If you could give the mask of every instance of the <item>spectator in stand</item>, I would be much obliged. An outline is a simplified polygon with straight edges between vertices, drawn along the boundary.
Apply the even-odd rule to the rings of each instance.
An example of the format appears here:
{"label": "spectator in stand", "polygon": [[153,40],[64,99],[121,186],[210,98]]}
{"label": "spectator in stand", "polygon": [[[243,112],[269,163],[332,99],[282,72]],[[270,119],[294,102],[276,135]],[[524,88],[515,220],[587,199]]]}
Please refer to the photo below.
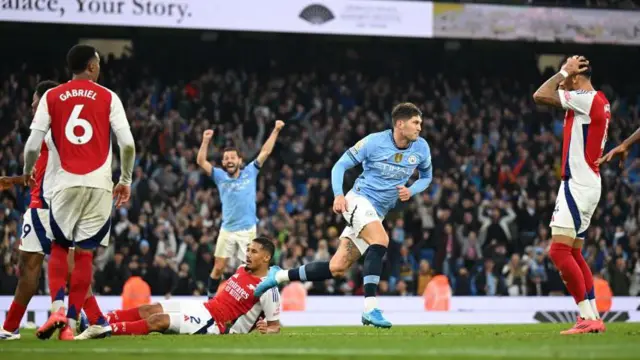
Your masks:
{"label": "spectator in stand", "polygon": [[[288,47],[275,40],[263,48],[254,43],[244,46],[239,38],[230,49],[216,43],[216,52],[228,54],[231,61],[216,58],[192,65],[186,72],[177,67],[165,72],[162,63],[146,53],[150,46],[132,56],[105,62],[103,84],[117,91],[124,102],[138,151],[130,204],[114,214],[111,248],[99,251],[96,261],[96,294],[115,294],[134,268],[151,285],[154,295],[201,294],[213,266],[212,251],[221,225],[220,197],[212,181],[197,169],[196,155],[204,129],[215,128],[214,155],[229,145],[241,148],[247,156],[246,163],[265,140],[264,132],[278,117],[288,122],[271,157],[263,166],[257,186],[258,232],[272,237],[276,245],[275,263],[286,268],[331,257],[335,252],[342,219],[331,212],[330,168],[345,150],[366,134],[390,127],[388,109],[402,101],[413,101],[423,110],[423,133],[431,146],[434,177],[431,188],[389,216],[385,224],[392,240],[379,289],[380,293],[403,291],[402,280],[410,293],[421,294],[432,275],[446,274],[457,296],[477,293],[542,295],[563,293],[557,270],[548,262],[549,230],[547,224],[553,212],[559,180],[561,136],[563,114],[532,105],[529,87],[543,78],[532,55],[512,56],[481,50],[451,54],[446,50],[415,65],[410,60],[421,47],[403,49],[336,43],[326,46],[314,42],[313,58],[291,60],[282,56]],[[615,164],[602,165],[603,196],[588,233],[583,255],[595,273],[603,274],[619,294],[640,293],[640,265],[638,251],[640,236],[640,204],[635,193],[640,187],[639,144],[631,148],[624,172]],[[0,72],[0,176],[21,173],[22,152],[31,119],[28,112],[29,95],[43,72],[33,67],[40,59],[24,58],[25,66],[15,66],[5,57]],[[18,187],[0,193],[0,290],[10,294],[21,230],[20,216],[29,191]],[[611,81],[601,87],[611,93],[613,117],[606,146],[608,150],[630,134],[640,125],[640,91],[632,85],[616,82],[620,56],[613,65],[599,64],[599,68],[613,70],[596,81]],[[313,294],[362,294],[362,266],[354,266],[342,280],[311,285]],[[414,259],[420,266],[400,276],[401,258]],[[236,49],[253,47],[265,56],[234,56]],[[399,56],[394,61],[375,61],[380,51]],[[467,54],[479,58],[476,69],[468,69]],[[353,184],[355,170],[345,175],[346,186]],[[526,265],[526,293],[520,283]],[[55,80],[66,80],[64,72],[56,71]]]}

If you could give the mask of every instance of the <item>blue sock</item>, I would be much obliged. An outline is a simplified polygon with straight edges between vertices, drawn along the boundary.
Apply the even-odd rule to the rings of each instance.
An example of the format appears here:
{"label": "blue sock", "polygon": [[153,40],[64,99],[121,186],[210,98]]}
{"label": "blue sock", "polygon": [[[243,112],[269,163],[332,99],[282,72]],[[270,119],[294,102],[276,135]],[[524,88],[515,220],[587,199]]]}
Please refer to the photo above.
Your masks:
{"label": "blue sock", "polygon": [[329,266],[329,262],[312,262],[297,268],[291,269],[288,271],[289,281],[322,281],[327,280],[333,278]]}
{"label": "blue sock", "polygon": [[380,280],[380,276],[382,272],[383,258],[388,248],[378,244],[375,244],[370,246],[364,260],[364,267],[363,271],[364,275],[364,293],[365,297],[374,297],[376,296],[378,284]]}

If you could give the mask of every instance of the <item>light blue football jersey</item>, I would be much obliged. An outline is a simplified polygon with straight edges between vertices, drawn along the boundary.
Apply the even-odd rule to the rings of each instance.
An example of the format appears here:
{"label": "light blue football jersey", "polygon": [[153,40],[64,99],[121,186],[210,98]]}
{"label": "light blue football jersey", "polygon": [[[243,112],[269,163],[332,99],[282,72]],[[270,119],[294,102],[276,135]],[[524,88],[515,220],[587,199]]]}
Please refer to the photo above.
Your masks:
{"label": "light blue football jersey", "polygon": [[372,204],[380,216],[384,216],[395,206],[398,199],[398,191],[397,186],[404,186],[417,168],[420,172],[421,179],[425,179],[430,183],[432,174],[430,149],[425,139],[419,138],[410,144],[405,150],[397,147],[393,138],[392,129],[380,132],[371,134],[361,140],[348,150],[346,154],[357,164],[362,163],[363,171],[356,181],[352,190],[368,199]]}
{"label": "light blue football jersey", "polygon": [[240,171],[238,178],[231,177],[227,172],[220,168],[213,167],[212,178],[216,185],[220,194],[222,206],[222,229],[226,231],[232,232],[249,229],[256,225],[258,221],[256,214],[256,195],[257,179],[260,169],[255,159]]}

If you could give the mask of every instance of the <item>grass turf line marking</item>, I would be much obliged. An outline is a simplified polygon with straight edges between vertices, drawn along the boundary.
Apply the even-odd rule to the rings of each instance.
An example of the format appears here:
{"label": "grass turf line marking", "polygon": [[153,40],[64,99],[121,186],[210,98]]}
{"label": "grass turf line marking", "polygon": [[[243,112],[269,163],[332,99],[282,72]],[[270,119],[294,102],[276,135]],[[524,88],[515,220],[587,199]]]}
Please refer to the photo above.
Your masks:
{"label": "grass turf line marking", "polygon": [[[117,348],[103,348],[0,348],[0,353],[34,353],[95,354],[163,354],[198,355],[268,355],[329,356],[436,356],[456,356],[465,357],[474,356],[502,358],[506,357],[521,358],[531,358],[533,354],[518,348],[512,349],[462,348],[461,349],[443,348],[418,349],[414,350],[376,349],[369,348],[359,349],[296,348],[276,348],[254,349],[222,348],[133,348],[129,349]],[[596,353],[592,351],[586,354],[582,352],[578,357],[575,351],[563,350],[559,351],[548,348],[537,348],[534,358],[589,358],[593,359],[604,358],[610,358],[612,354],[604,351],[608,346],[599,347],[589,346],[594,350],[602,350],[602,353]],[[637,359],[637,354],[632,353],[622,354],[616,353],[615,358]]]}

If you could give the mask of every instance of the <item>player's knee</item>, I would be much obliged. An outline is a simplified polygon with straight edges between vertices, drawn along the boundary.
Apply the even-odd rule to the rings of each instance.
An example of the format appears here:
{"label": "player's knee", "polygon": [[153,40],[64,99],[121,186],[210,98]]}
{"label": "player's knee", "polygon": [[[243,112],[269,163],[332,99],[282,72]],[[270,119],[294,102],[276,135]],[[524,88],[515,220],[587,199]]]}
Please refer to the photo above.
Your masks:
{"label": "player's knee", "polygon": [[139,314],[142,319],[146,319],[151,317],[156,314],[163,313],[163,309],[161,305],[157,303],[155,304],[147,305],[143,305],[138,308]]}
{"label": "player's knee", "polygon": [[226,259],[220,258],[216,258],[214,264],[214,266],[212,272],[214,275],[218,276],[222,275],[223,272],[226,264]]}
{"label": "player's knee", "polygon": [[343,277],[347,274],[346,273],[350,266],[346,258],[338,256],[335,256],[330,260],[329,267],[331,274],[335,277]]}
{"label": "player's knee", "polygon": [[150,332],[164,332],[169,329],[170,323],[170,319],[169,315],[165,314],[155,314],[146,319],[148,327]]}
{"label": "player's knee", "polygon": [[573,228],[560,227],[556,226],[552,226],[551,229],[552,241],[565,244],[573,247],[573,244],[577,235],[576,230]]}

